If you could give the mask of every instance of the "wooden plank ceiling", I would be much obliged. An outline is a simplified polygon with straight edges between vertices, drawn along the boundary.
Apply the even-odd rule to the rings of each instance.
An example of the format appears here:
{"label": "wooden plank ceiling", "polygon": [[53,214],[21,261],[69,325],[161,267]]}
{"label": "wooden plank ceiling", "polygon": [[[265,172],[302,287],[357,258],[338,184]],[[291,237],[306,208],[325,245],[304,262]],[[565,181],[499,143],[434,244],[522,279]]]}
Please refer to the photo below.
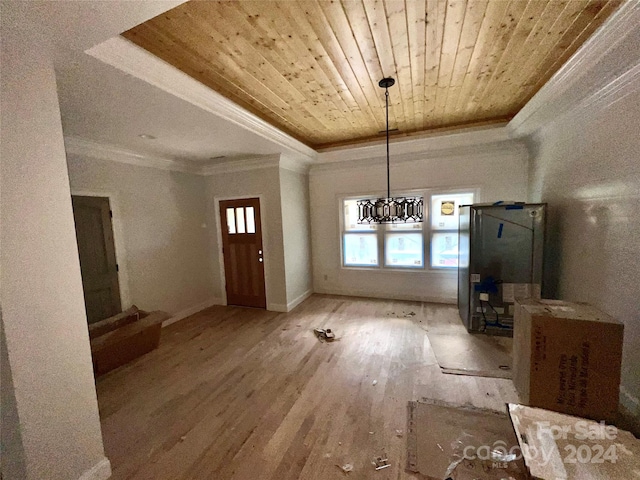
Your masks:
{"label": "wooden plank ceiling", "polygon": [[405,135],[440,128],[451,128],[511,119],[621,3],[617,0],[274,0],[240,1],[189,1],[124,33],[125,37],[277,127],[316,149],[381,137],[385,127],[384,92],[377,84],[385,76],[395,77],[396,85],[390,88],[390,127]]}

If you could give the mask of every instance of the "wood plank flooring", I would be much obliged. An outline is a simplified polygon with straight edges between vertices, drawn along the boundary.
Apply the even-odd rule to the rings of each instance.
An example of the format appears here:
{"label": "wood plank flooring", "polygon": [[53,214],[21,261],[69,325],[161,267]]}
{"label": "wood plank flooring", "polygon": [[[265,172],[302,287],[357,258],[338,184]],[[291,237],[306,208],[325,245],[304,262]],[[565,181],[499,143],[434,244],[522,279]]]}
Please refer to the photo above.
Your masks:
{"label": "wood plank flooring", "polygon": [[[441,373],[424,330],[417,325],[437,315],[458,315],[454,307],[421,303],[315,295],[288,314],[246,308],[215,306],[163,329],[161,348],[97,380],[97,389],[106,454],[112,463],[113,479],[274,479],[337,479],[346,476],[337,466],[351,462],[355,469],[348,476],[353,479],[407,479],[418,478],[406,471],[406,402],[424,397],[504,411],[504,403],[518,400],[511,380],[449,375]],[[339,338],[333,343],[320,343],[311,331],[315,327],[331,327]],[[376,472],[370,461],[383,452],[387,454],[392,467]],[[416,317],[403,318],[402,312],[415,311]]]}

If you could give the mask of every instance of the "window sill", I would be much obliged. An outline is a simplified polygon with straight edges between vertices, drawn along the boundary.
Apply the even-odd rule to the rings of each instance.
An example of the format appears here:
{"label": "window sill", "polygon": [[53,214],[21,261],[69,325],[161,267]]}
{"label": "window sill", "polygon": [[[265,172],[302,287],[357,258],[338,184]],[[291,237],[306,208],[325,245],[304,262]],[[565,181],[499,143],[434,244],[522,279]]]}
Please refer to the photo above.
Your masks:
{"label": "window sill", "polygon": [[404,268],[394,267],[377,267],[355,266],[344,266],[340,266],[340,270],[351,271],[361,271],[369,273],[375,273],[380,274],[384,273],[401,274],[407,273],[414,274],[422,273],[423,274],[433,274],[457,277],[458,270],[456,269],[448,270],[450,269],[438,268],[408,267]]}

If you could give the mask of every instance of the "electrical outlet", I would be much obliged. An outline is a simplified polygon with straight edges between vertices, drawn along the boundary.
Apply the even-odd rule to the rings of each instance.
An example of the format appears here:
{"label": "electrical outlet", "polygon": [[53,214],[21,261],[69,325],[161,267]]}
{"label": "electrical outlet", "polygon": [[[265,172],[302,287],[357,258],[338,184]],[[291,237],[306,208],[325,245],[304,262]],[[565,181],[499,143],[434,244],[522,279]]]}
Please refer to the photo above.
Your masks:
{"label": "electrical outlet", "polygon": [[487,293],[480,293],[479,297],[480,301],[489,301],[489,294]]}

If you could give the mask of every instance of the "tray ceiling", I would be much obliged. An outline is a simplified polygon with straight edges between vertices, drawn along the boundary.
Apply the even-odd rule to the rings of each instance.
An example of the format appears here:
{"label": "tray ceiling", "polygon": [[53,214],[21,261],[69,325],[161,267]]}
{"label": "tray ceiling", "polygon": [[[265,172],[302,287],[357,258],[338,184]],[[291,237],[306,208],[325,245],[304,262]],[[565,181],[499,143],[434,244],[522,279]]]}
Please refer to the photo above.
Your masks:
{"label": "tray ceiling", "polygon": [[397,82],[390,90],[390,127],[403,134],[508,120],[512,118],[622,2],[618,0],[394,0],[295,1],[291,0],[243,1],[189,1],[123,33],[123,36],[287,133],[316,149],[381,137],[385,127],[384,92],[377,84],[385,76],[393,76]]}

